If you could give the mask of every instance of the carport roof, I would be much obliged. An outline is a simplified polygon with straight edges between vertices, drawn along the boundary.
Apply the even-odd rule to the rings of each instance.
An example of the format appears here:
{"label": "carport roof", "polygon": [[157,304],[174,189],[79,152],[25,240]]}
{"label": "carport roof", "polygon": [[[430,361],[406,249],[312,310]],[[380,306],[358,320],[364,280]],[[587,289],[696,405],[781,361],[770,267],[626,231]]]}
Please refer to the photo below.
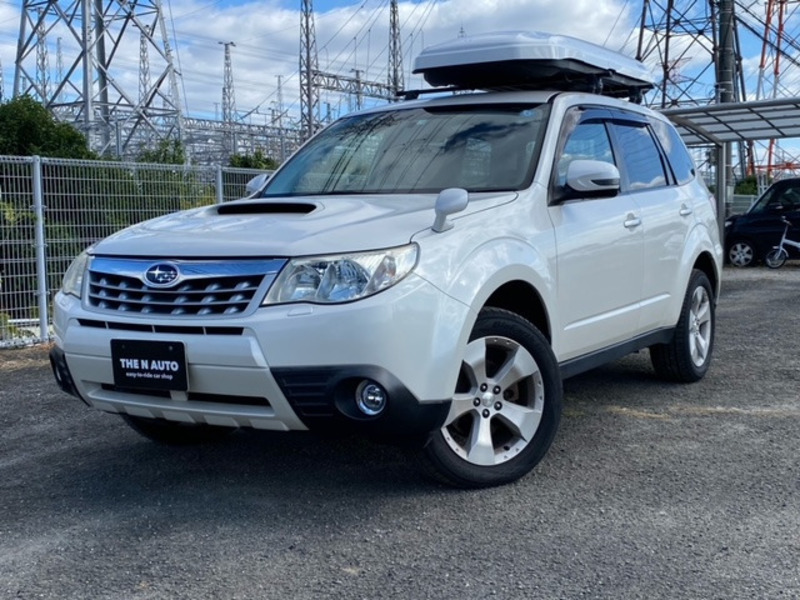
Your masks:
{"label": "carport roof", "polygon": [[755,140],[791,138],[800,138],[800,97],[737,103],[729,103],[665,109],[661,111],[675,124],[686,145],[722,144],[728,142],[741,142]]}

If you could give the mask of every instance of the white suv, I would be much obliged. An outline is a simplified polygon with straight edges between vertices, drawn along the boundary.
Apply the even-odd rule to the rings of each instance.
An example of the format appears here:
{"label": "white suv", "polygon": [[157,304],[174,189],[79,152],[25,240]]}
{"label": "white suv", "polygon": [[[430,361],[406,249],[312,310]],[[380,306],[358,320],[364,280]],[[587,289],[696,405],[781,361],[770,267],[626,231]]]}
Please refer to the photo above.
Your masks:
{"label": "white suv", "polygon": [[711,360],[722,257],[715,206],[676,131],[663,116],[615,96],[637,97],[650,86],[639,63],[598,47],[564,37],[519,33],[465,38],[424,51],[415,66],[434,85],[501,90],[411,100],[353,114],[335,122],[309,141],[250,199],[173,214],[126,229],[94,245],[73,262],[56,297],[54,371],[60,386],[93,407],[120,414],[136,430],[157,442],[188,443],[217,437],[239,427],[278,430],[355,430],[363,434],[419,441],[432,472],[453,485],[478,487],[510,482],[530,471],[546,453],[560,424],[562,379],[647,347],[659,376],[688,383],[704,376]]}

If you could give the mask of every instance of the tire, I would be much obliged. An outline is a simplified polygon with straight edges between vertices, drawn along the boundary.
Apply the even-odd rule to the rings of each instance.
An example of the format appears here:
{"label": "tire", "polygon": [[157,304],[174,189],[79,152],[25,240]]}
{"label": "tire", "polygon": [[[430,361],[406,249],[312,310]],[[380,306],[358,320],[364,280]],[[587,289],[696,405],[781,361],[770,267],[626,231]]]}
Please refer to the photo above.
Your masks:
{"label": "tire", "polygon": [[745,240],[735,240],[730,246],[728,250],[728,260],[733,266],[740,267],[747,267],[752,266],[755,262],[756,254],[754,246],[749,242]]}
{"label": "tire", "polygon": [[231,433],[235,428],[215,426],[204,424],[195,424],[175,422],[162,419],[154,419],[129,415],[121,415],[127,424],[139,434],[155,442],[166,445],[177,446],[193,445],[218,441]]}
{"label": "tire", "polygon": [[765,263],[769,268],[773,269],[777,269],[783,266],[788,258],[788,254],[786,250],[779,248],[775,248],[768,253],[765,257]]}
{"label": "tire", "polygon": [[713,354],[715,326],[715,310],[713,290],[708,277],[701,271],[695,269],[692,273],[684,299],[679,319],[671,342],[650,347],[651,362],[657,374],[666,380],[682,382],[694,382],[703,378],[708,369]]}
{"label": "tire", "polygon": [[529,472],[541,461],[553,441],[560,419],[562,407],[562,386],[558,364],[547,340],[531,323],[511,312],[494,308],[481,310],[470,337],[449,414],[442,428],[432,433],[423,451],[428,472],[448,484],[465,488],[476,488],[500,485],[515,481]]}

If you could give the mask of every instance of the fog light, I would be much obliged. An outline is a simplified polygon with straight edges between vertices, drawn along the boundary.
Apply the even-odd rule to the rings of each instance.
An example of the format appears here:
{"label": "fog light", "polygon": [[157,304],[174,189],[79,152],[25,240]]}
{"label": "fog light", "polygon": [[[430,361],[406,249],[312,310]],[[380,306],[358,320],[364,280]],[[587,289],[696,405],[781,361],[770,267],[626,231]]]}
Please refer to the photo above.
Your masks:
{"label": "fog light", "polygon": [[388,396],[384,388],[375,382],[370,380],[364,380],[358,386],[356,390],[356,402],[359,409],[365,414],[369,416],[374,416],[380,414],[386,407]]}

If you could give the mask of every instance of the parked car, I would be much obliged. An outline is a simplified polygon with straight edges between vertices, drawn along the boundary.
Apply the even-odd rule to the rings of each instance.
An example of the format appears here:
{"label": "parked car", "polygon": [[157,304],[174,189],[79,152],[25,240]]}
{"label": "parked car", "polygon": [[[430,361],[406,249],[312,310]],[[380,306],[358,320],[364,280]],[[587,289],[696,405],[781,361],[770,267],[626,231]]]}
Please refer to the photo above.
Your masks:
{"label": "parked car", "polygon": [[[218,437],[239,427],[279,430],[342,430],[417,443],[431,473],[456,486],[475,487],[508,483],[527,473],[545,456],[560,423],[563,379],[647,347],[656,372],[669,381],[694,382],[706,375],[712,356],[722,257],[714,202],[677,133],[665,117],[634,102],[652,83],[643,64],[603,48],[561,36],[518,33],[464,38],[425,50],[414,65],[430,83],[460,92],[386,105],[343,117],[312,138],[250,199],[178,213],[133,226],[92,246],[73,262],[55,299],[55,345],[50,357],[61,388],[97,408],[120,415],[140,434],[163,443],[188,443]],[[464,94],[464,88],[500,90]]]}
{"label": "parked car", "polygon": [[[726,257],[731,264],[738,267],[750,266],[763,260],[769,251],[779,244],[785,228],[783,217],[791,222],[793,227],[789,232],[790,239],[800,239],[800,178],[788,178],[774,182],[753,204],[746,213],[729,217],[725,222],[725,237]],[[800,258],[800,252],[795,248],[786,246],[790,259]]]}

